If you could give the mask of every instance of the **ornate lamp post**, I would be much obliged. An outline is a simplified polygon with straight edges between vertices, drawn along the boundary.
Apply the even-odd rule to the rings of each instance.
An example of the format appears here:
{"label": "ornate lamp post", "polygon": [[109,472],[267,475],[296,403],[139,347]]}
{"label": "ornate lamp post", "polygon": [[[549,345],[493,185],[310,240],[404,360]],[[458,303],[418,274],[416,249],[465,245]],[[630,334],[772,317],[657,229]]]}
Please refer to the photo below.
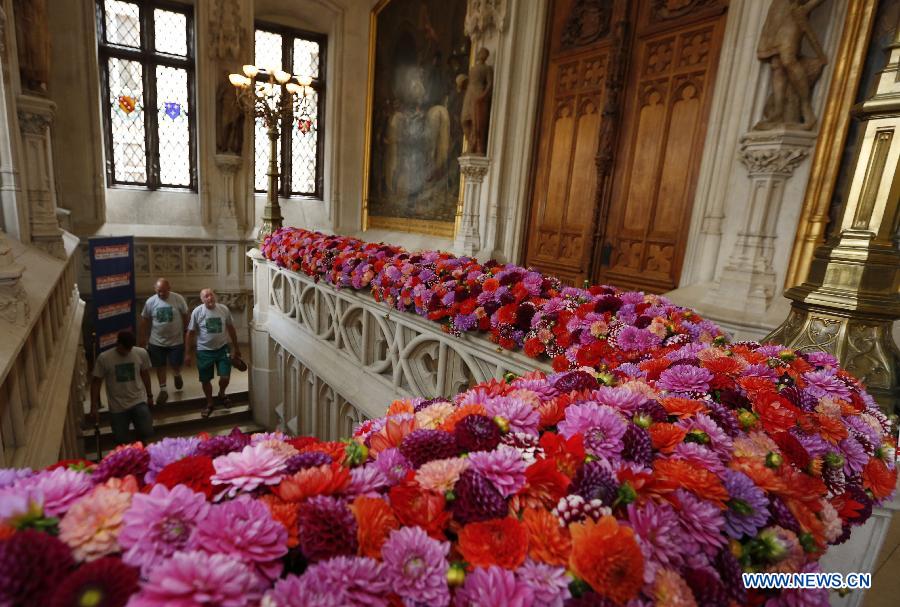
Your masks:
{"label": "ornate lamp post", "polygon": [[[250,116],[261,119],[267,130],[270,146],[270,154],[268,172],[267,200],[259,230],[258,236],[260,244],[270,234],[282,227],[283,218],[278,199],[278,179],[280,175],[277,157],[277,144],[282,122],[292,122],[294,115],[298,116],[298,127],[305,133],[314,127],[309,111],[310,102],[309,97],[311,78],[302,76],[295,76],[279,69],[263,69],[253,65],[243,65],[243,74],[229,74],[229,80],[235,88],[239,105]],[[266,81],[257,80],[258,75],[266,76]]]}

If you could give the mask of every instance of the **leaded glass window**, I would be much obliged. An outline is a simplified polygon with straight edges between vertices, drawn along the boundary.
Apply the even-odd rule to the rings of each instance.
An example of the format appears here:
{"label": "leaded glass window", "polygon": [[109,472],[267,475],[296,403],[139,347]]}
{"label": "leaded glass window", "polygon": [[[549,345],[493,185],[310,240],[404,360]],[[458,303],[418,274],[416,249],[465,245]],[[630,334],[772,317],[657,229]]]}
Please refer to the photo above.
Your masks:
{"label": "leaded glass window", "polygon": [[[257,24],[255,32],[255,64],[264,69],[282,69],[296,75],[311,77],[313,91],[309,99],[308,119],[302,119],[298,112],[289,121],[285,120],[281,127],[278,149],[280,180],[278,187],[280,197],[296,196],[322,198],[322,162],[325,85],[325,58],[326,36],[267,24]],[[255,170],[254,187],[257,192],[265,192],[268,184],[269,142],[265,126],[258,118],[254,129],[255,141]]]}
{"label": "leaded glass window", "polygon": [[195,118],[193,110],[194,71],[193,17],[191,7],[159,0],[98,0],[97,14],[107,174],[108,184],[141,186],[149,189],[172,188],[196,190]]}

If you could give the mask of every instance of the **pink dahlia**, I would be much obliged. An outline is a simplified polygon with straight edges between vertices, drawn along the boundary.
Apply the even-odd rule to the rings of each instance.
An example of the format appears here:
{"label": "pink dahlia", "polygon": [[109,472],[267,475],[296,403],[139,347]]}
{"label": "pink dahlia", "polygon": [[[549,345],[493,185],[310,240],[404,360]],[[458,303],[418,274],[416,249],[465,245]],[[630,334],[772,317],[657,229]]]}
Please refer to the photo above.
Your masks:
{"label": "pink dahlia", "polygon": [[216,472],[211,479],[213,485],[225,485],[227,489],[218,495],[217,500],[226,496],[232,498],[241,492],[250,492],[261,486],[278,484],[284,475],[287,458],[284,454],[274,451],[264,444],[245,446],[240,452],[233,452],[217,457],[212,461]]}
{"label": "pink dahlia", "polygon": [[647,400],[646,395],[640,392],[631,390],[627,387],[611,387],[603,386],[591,392],[591,398],[598,403],[602,405],[606,405],[618,411],[628,414],[632,414],[643,403]]}
{"label": "pink dahlia", "polygon": [[410,603],[427,603],[440,607],[444,607],[449,604],[450,598],[447,582],[447,572],[449,568],[447,557],[451,544],[433,539],[420,527],[404,527],[393,531],[382,547],[382,555],[385,575],[392,591]]}
{"label": "pink dahlia", "polygon": [[453,489],[460,476],[469,466],[471,460],[457,457],[446,459],[436,460],[426,463],[416,471],[415,479],[418,484],[425,489],[440,493],[444,493]]}
{"label": "pink dahlia", "polygon": [[645,583],[652,583],[658,569],[663,568],[679,569],[684,563],[684,551],[690,543],[679,525],[678,516],[670,504],[665,503],[657,504],[652,501],[648,501],[639,507],[633,503],[628,505],[627,510],[628,521],[633,528],[646,563],[644,574]]}
{"label": "pink dahlia", "polygon": [[0,489],[11,486],[21,480],[30,476],[34,475],[34,471],[28,468],[16,469],[18,468],[0,468]]}
{"label": "pink dahlia", "polygon": [[128,607],[193,607],[197,605],[216,605],[222,607],[243,607],[256,604],[268,583],[236,556],[224,554],[210,554],[200,551],[176,553],[153,570],[148,581],[140,592],[132,597]]}
{"label": "pink dahlia", "polygon": [[692,494],[682,489],[678,489],[674,493],[681,507],[679,522],[686,537],[692,539],[693,547],[688,552],[696,552],[696,548],[708,555],[714,555],[727,539],[723,533],[725,525],[725,519],[721,510],[713,503],[696,497]]}
{"label": "pink dahlia", "polygon": [[391,590],[384,575],[382,565],[371,558],[339,556],[310,566],[302,577],[290,576],[279,582],[267,596],[276,607],[331,607],[339,605],[357,605],[369,607],[386,607],[390,604],[386,597]]}
{"label": "pink dahlia", "polygon": [[602,456],[613,455],[622,449],[622,438],[627,428],[627,422],[616,410],[611,407],[593,402],[580,403],[582,404],[571,405],[566,409],[565,418],[558,425],[559,434],[568,439],[579,433],[584,435],[586,448],[591,440],[592,452],[597,451],[595,455]]}
{"label": "pink dahlia", "polygon": [[528,560],[516,571],[517,579],[532,590],[534,597],[534,605],[540,605],[546,607],[562,607],[571,596],[569,589],[570,579],[564,567],[553,566]]}
{"label": "pink dahlia", "polygon": [[525,471],[527,466],[520,453],[517,449],[503,445],[492,451],[479,451],[470,454],[468,460],[472,469],[478,472],[494,485],[503,497],[508,497],[519,491],[525,484]]}
{"label": "pink dahlia", "polygon": [[280,559],[287,551],[288,534],[285,526],[274,520],[269,510],[262,502],[252,499],[248,496],[242,496],[234,500],[225,502],[211,507],[206,517],[200,521],[189,543],[190,548],[203,550],[213,554],[223,554],[233,556],[246,563],[256,565],[264,576],[273,580],[280,574],[282,566]]}
{"label": "pink dahlia", "polygon": [[662,372],[657,383],[657,388],[671,392],[683,393],[700,392],[706,392],[709,388],[709,383],[713,378],[713,374],[705,368],[682,364],[671,367]]}
{"label": "pink dahlia", "polygon": [[131,507],[124,515],[122,528],[119,535],[119,542],[124,552],[122,558],[125,563],[140,568],[145,577],[157,565],[174,553],[185,549],[196,526],[208,516],[209,506],[204,495],[196,492],[181,484],[169,489],[163,485],[155,485],[149,494],[136,494],[133,498]]}
{"label": "pink dahlia", "polygon": [[497,397],[489,400],[485,405],[489,416],[501,418],[507,422],[510,431],[537,435],[540,422],[540,413],[532,405],[525,401],[514,397]]}
{"label": "pink dahlia", "polygon": [[14,485],[17,491],[27,489],[43,494],[45,516],[60,517],[78,500],[92,489],[94,485],[90,474],[65,468],[58,468],[51,471],[45,471],[25,479]]}
{"label": "pink dahlia", "polygon": [[72,548],[76,561],[90,561],[119,551],[120,547],[117,540],[123,521],[124,515],[131,505],[132,493],[98,485],[91,493],[74,504],[61,521],[59,526],[60,532],[59,537]]}
{"label": "pink dahlia", "polygon": [[534,603],[534,592],[529,585],[518,580],[513,572],[497,566],[492,566],[488,568],[477,568],[471,573],[466,576],[464,584],[456,593],[455,607],[481,607],[488,604],[494,607],[531,607]]}

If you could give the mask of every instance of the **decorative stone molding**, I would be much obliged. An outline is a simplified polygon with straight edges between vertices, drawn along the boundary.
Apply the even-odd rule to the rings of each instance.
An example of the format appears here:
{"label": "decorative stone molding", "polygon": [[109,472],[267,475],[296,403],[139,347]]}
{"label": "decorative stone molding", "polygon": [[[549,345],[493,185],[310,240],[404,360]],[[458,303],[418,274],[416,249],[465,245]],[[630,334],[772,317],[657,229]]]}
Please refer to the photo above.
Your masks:
{"label": "decorative stone molding", "polygon": [[210,12],[210,30],[211,40],[210,51],[213,59],[236,61],[240,58],[244,35],[241,25],[240,5],[238,0],[213,0]]}
{"label": "decorative stone molding", "polygon": [[507,0],[468,0],[467,12],[464,24],[464,32],[474,43],[481,40],[484,36],[493,31],[502,33],[507,29],[508,21]]}
{"label": "decorative stone molding", "polygon": [[23,267],[15,262],[11,248],[8,243],[4,233],[0,230],[0,317],[8,323],[17,325],[24,326],[30,317],[30,311],[26,293],[19,282],[24,271]]}
{"label": "decorative stone molding", "polygon": [[19,124],[23,132],[40,136],[44,135],[52,123],[53,119],[53,113],[38,112],[26,110],[19,108],[18,111]]}
{"label": "decorative stone molding", "polygon": [[224,193],[219,212],[217,223],[219,230],[236,235],[241,228],[241,224],[239,211],[236,207],[234,182],[236,173],[243,165],[243,159],[240,155],[230,154],[215,154],[214,159],[215,163],[222,173],[222,188]]}
{"label": "decorative stone molding", "polygon": [[[539,368],[549,372],[549,366],[516,352],[504,350],[479,335],[451,336],[442,331],[441,325],[408,313],[389,310],[368,295],[346,289],[338,290],[323,282],[315,282],[308,276],[286,270],[256,256],[254,262],[254,358],[253,403],[279,403],[287,363],[270,356],[272,348],[290,355],[291,364],[306,370],[332,389],[339,399],[315,402],[316,413],[300,412],[310,420],[334,415],[335,403],[346,403],[358,410],[360,418],[380,416],[392,399],[413,396],[429,398],[452,395],[476,383],[499,377],[510,371],[521,374]],[[284,411],[297,411],[297,404],[285,403]],[[270,418],[267,412],[261,411],[257,420]],[[292,415],[282,416],[284,421],[292,420]]]}
{"label": "decorative stone molding", "polygon": [[737,157],[746,165],[751,181],[748,201],[734,247],[718,281],[709,294],[708,303],[719,308],[742,312],[758,312],[766,310],[777,292],[776,275],[774,264],[775,240],[777,236],[777,223],[785,192],[785,184],[798,166],[808,155],[815,142],[815,134],[805,131],[782,131],[752,131],[741,138]]}

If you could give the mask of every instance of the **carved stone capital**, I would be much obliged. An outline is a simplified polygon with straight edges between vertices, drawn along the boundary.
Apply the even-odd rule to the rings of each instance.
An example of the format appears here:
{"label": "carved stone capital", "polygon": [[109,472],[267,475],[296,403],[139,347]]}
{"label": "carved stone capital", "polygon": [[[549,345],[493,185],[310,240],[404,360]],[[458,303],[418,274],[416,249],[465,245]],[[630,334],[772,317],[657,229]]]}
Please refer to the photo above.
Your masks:
{"label": "carved stone capital", "polygon": [[467,12],[464,24],[464,32],[474,41],[482,38],[492,31],[500,33],[504,32],[508,25],[507,0],[468,0]]}
{"label": "carved stone capital", "polygon": [[234,154],[214,154],[214,161],[217,167],[225,173],[234,174],[242,166],[243,162],[242,156]]}
{"label": "carved stone capital", "polygon": [[32,96],[34,95],[20,95],[17,100],[18,117],[21,130],[25,133],[40,135],[44,135],[54,119],[56,104],[48,99]]}
{"label": "carved stone capital", "polygon": [[465,176],[466,180],[473,183],[482,183],[490,165],[490,158],[478,155],[463,155],[458,158],[461,174]]}
{"label": "carved stone capital", "polygon": [[809,154],[814,144],[816,135],[805,131],[767,131],[765,132],[751,132],[741,138],[738,156],[751,175],[790,176],[799,165]]}

